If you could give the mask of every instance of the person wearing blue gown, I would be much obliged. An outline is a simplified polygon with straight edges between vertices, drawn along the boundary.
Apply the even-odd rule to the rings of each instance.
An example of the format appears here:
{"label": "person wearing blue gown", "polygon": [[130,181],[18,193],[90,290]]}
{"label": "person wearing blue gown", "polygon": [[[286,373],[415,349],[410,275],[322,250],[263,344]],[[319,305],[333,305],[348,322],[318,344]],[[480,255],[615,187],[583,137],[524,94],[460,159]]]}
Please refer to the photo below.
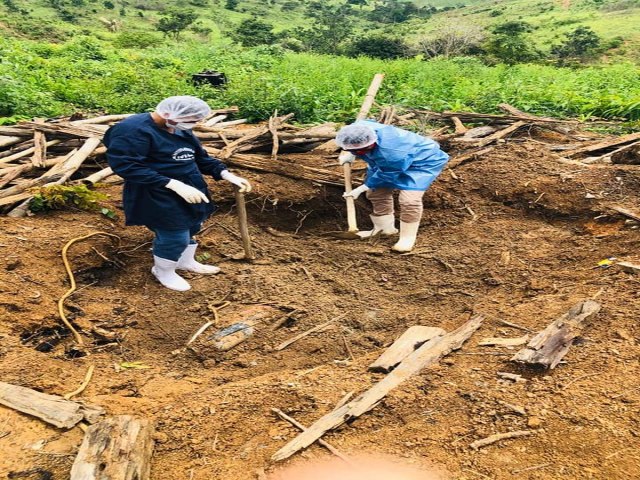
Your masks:
{"label": "person wearing blue gown", "polygon": [[[423,197],[425,192],[442,171],[449,158],[434,140],[394,126],[381,124],[373,121],[363,120],[344,127],[337,133],[336,142],[339,147],[364,160],[368,164],[365,183],[349,192],[345,192],[344,196],[356,198],[365,192],[373,207],[371,218],[373,225],[373,230],[359,232],[360,238],[368,238],[376,234],[389,235],[396,235],[393,195],[394,190],[399,190],[400,220],[400,237],[392,249],[399,252],[410,252],[414,247],[423,211]],[[353,161],[354,157],[350,156],[343,161]]]}
{"label": "person wearing blue gown", "polygon": [[202,223],[217,209],[211,200],[203,175],[210,175],[216,180],[226,180],[239,187],[240,191],[250,192],[251,186],[248,181],[231,173],[223,162],[208,155],[192,131],[196,124],[208,116],[211,110],[204,100],[189,96],[177,96],[168,98],[159,103],[154,112],[132,115],[109,129],[104,136],[108,162],[113,171],[124,179],[123,198],[126,225],[144,225],[155,233],[153,244],[154,265],[151,272],[163,286],[176,291],[190,290],[190,285],[176,270],[190,271],[202,274],[216,274],[221,270],[217,267],[196,262],[195,255],[197,244],[192,237],[200,230]]}

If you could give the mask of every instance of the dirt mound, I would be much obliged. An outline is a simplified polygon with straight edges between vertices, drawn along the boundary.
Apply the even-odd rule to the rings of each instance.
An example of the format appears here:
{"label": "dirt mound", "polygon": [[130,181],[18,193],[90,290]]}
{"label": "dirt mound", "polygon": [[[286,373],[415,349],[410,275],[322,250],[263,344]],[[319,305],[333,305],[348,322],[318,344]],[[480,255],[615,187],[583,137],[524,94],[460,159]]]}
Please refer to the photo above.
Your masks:
{"label": "dirt mound", "polygon": [[[221,478],[254,479],[261,469],[272,469],[268,458],[298,432],[271,414],[271,407],[280,408],[307,426],[327,412],[348,392],[364,390],[382,377],[365,368],[407,327],[419,324],[455,329],[473,313],[485,313],[487,322],[462,350],[399,387],[371,412],[326,437],[344,452],[385,452],[405,457],[409,463],[437,463],[458,478],[592,478],[635,479],[640,468],[637,420],[640,330],[633,314],[640,299],[637,278],[616,268],[598,268],[598,262],[609,257],[638,261],[639,230],[619,217],[598,218],[609,201],[637,209],[640,170],[632,166],[584,167],[558,162],[552,154],[528,145],[498,147],[488,156],[444,172],[428,193],[418,247],[411,255],[394,255],[388,250],[394,239],[365,242],[336,241],[321,234],[345,227],[340,190],[269,174],[246,173],[257,188],[247,199],[258,261],[250,264],[231,259],[240,249],[231,192],[224,184],[212,184],[221,207],[198,238],[210,261],[221,265],[224,273],[215,277],[191,276],[192,290],[181,294],[158,287],[149,274],[151,233],[142,228],[124,228],[122,221],[82,212],[60,212],[23,219],[0,218],[0,314],[1,380],[56,394],[72,391],[80,384],[89,365],[96,365],[94,377],[80,398],[102,406],[111,414],[129,413],[154,419],[158,431],[152,478]],[[79,429],[63,432],[5,408],[0,408],[0,475],[39,469],[66,479],[82,435]],[[603,310],[559,367],[551,372],[533,372],[508,362],[514,350],[477,346],[483,337],[515,337],[527,333],[502,321],[537,332],[576,302],[597,295]],[[67,240],[99,229],[116,234],[123,240],[118,252],[102,239],[74,246],[69,255],[81,287],[67,302],[69,317],[91,343],[89,355],[79,356],[56,314],[56,301],[69,287],[59,254]],[[257,306],[273,308],[274,316],[256,325],[252,337],[225,353],[212,350],[210,335],[238,320],[239,311]],[[503,443],[475,452],[467,445],[494,432],[534,429],[536,435]],[[217,322],[188,350],[184,345],[205,322],[214,320],[212,309],[222,301],[230,301]],[[275,347],[300,333],[335,318],[335,323],[279,351]],[[527,381],[515,383],[498,378],[496,371],[521,373]],[[358,200],[360,224],[367,226],[368,205]],[[119,187],[106,188],[117,211]],[[299,456],[317,456],[322,451],[315,445]],[[522,407],[526,415],[517,413],[506,404]],[[306,160],[325,165],[326,157]]]}

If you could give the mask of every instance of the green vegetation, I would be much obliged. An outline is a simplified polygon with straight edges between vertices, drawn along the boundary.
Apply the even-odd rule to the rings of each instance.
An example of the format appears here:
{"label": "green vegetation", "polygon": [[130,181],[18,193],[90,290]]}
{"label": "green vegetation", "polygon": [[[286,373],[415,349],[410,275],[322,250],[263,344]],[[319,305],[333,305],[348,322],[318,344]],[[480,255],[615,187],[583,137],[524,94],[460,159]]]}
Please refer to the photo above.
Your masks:
{"label": "green vegetation", "polygon": [[100,207],[100,202],[107,201],[107,196],[103,194],[91,189],[85,185],[54,185],[40,188],[29,203],[29,209],[33,212],[42,212],[72,208],[90,211],[99,211],[104,215],[114,219],[115,214],[111,209]]}
{"label": "green vegetation", "polygon": [[[0,27],[9,34],[0,38],[0,123],[9,123],[25,117],[66,115],[76,111],[119,113],[150,110],[163,97],[179,94],[199,95],[217,107],[235,104],[251,119],[263,119],[275,110],[295,113],[298,122],[351,119],[374,72],[387,73],[379,101],[420,108],[493,111],[498,103],[507,102],[529,112],[547,115],[640,119],[640,86],[637,81],[640,69],[634,62],[639,38],[640,0],[576,0],[568,10],[553,0],[464,1],[336,0],[325,2],[306,0],[178,0],[170,9],[158,0],[1,0]],[[230,83],[223,89],[190,84],[191,75],[203,70],[218,70],[226,73]]]}

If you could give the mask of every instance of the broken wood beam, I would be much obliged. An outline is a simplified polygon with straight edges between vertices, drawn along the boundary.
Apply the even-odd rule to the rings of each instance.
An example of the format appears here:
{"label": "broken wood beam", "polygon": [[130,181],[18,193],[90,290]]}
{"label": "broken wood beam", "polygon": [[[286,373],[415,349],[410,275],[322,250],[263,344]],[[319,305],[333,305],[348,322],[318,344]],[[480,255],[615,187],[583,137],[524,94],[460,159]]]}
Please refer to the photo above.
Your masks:
{"label": "broken wood beam", "polygon": [[38,418],[59,428],[70,429],[83,420],[94,424],[104,412],[100,407],[90,406],[67,400],[60,396],[46,394],[24,387],[0,382],[0,404],[10,408]]}
{"label": "broken wood beam", "polygon": [[617,262],[616,265],[620,267],[624,272],[635,274],[640,274],[640,264],[636,264],[629,262]]}
{"label": "broken wood beam", "polygon": [[[290,423],[296,427],[300,430],[304,432],[307,428],[302,424],[297,421],[280,410],[276,408],[272,408],[271,410],[282,419]],[[343,454],[337,449],[327,442],[319,438],[318,443],[335,455],[340,458],[347,463],[351,464],[352,463],[347,456]]]}
{"label": "broken wood beam", "polygon": [[393,370],[398,364],[419,347],[428,341],[446,334],[445,330],[437,327],[417,326],[412,326],[405,331],[379,358],[368,367],[370,371],[387,373]]}
{"label": "broken wood beam", "polygon": [[511,360],[515,362],[541,366],[551,369],[555,368],[568,351],[575,339],[583,329],[586,323],[600,311],[602,305],[592,300],[586,300],[576,304],[571,309],[533,337],[526,347],[517,352]]}
{"label": "broken wood beam", "polygon": [[328,431],[336,428],[346,422],[356,418],[373,408],[392,390],[425,368],[436,363],[442,358],[455,350],[460,349],[465,342],[481,326],[484,319],[483,315],[476,315],[458,329],[427,342],[407,357],[390,373],[375,385],[352,401],[341,407],[334,410],[322,417],[301,434],[279,450],[272,456],[272,460],[277,461],[284,460],[300,450],[307,447],[320,438]]}
{"label": "broken wood beam", "polygon": [[151,461],[154,445],[153,436],[154,428],[151,422],[145,419],[137,419],[128,415],[121,415],[108,418],[88,428],[76,458],[71,469],[70,480],[148,480],[150,475]]}
{"label": "broken wood beam", "polygon": [[[46,138],[44,133],[35,129],[34,134],[34,153],[31,160],[34,166],[40,168],[44,166],[44,162],[46,158],[47,152]],[[38,118],[33,120],[37,123],[44,123],[44,119]]]}
{"label": "broken wood beam", "polygon": [[486,137],[482,138],[476,142],[476,147],[483,147],[499,140],[513,133],[528,123],[522,121],[518,121],[508,127],[498,131]]}
{"label": "broken wood beam", "polygon": [[[10,163],[14,161],[34,154],[36,146],[23,150],[12,155],[0,159],[0,164]],[[59,144],[62,140],[52,140],[45,143],[47,147]]]}
{"label": "broken wood beam", "polygon": [[579,154],[597,151],[616,146],[637,141],[640,140],[640,131],[635,133],[612,137],[606,140],[600,141],[575,149],[563,152],[563,157],[571,157]]}

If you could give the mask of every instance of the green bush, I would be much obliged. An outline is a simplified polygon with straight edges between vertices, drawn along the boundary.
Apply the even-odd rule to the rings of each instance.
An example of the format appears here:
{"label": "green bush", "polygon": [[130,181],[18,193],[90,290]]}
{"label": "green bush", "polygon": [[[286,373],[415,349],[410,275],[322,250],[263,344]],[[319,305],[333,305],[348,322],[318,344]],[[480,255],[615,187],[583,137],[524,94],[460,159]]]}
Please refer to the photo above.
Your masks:
{"label": "green bush", "polygon": [[162,43],[162,40],[159,36],[149,32],[121,32],[115,39],[113,43],[116,47],[134,49],[145,49]]}

